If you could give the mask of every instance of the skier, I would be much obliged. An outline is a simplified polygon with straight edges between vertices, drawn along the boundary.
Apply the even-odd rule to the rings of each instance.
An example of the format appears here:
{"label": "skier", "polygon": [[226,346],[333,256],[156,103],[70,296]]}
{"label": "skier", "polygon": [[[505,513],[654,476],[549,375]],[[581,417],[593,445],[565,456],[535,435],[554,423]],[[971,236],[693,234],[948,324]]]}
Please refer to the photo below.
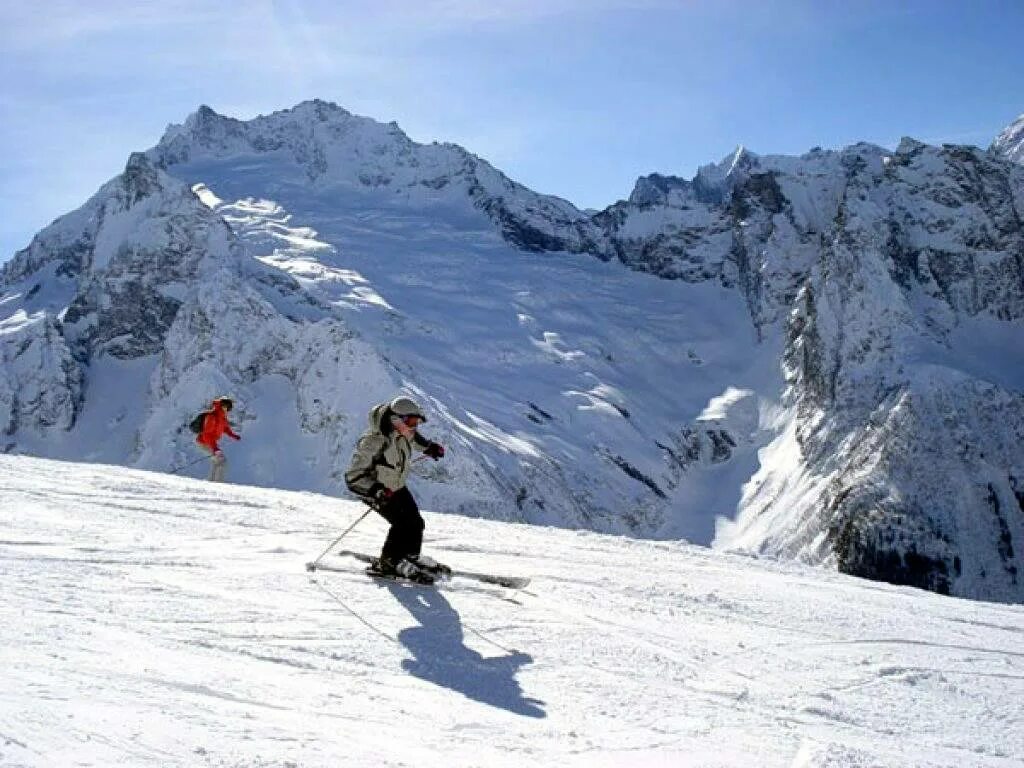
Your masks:
{"label": "skier", "polygon": [[427,420],[421,408],[410,397],[398,396],[389,402],[376,405],[369,413],[369,428],[359,439],[345,478],[348,489],[362,498],[391,524],[379,558],[367,571],[373,575],[398,576],[429,583],[446,568],[431,558],[420,554],[424,528],[424,522],[416,503],[405,483],[410,469],[410,457],[414,448],[436,461],[445,455],[445,449],[440,444],[426,439],[416,431],[419,424]]}
{"label": "skier", "polygon": [[225,434],[237,441],[242,438],[232,430],[227,415],[232,409],[233,403],[230,397],[223,396],[214,400],[210,410],[205,414],[202,429],[196,440],[199,446],[210,454],[211,462],[208,480],[212,482],[225,482],[226,459],[218,444],[219,439]]}

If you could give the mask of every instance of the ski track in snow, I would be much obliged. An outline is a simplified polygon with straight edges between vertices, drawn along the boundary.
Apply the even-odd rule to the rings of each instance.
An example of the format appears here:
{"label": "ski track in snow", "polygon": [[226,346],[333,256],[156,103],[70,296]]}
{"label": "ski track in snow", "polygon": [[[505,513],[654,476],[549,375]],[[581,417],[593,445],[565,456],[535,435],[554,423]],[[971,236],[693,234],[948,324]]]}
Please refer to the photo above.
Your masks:
{"label": "ski track in snow", "polygon": [[[946,598],[783,563],[764,562],[685,545],[429,514],[426,550],[462,568],[532,576],[528,589],[510,592],[457,580],[440,591],[370,581],[350,559],[326,558],[351,572],[306,574],[302,565],[362,512],[358,504],[311,494],[211,484],[121,468],[1,457],[0,638],[0,766],[204,766],[452,765],[725,766],[1012,766],[1024,760],[1024,608]],[[383,540],[384,523],[370,516],[343,541],[346,547],[373,552]]]}

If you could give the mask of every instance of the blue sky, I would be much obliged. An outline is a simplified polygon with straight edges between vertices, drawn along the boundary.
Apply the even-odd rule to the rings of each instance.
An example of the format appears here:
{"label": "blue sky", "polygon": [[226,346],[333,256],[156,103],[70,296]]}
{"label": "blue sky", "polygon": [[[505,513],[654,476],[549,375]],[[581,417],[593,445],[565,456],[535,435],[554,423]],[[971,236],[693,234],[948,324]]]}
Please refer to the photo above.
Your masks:
{"label": "blue sky", "polygon": [[989,144],[996,133],[1024,110],[1024,2],[861,1],[515,0],[428,0],[357,2],[294,0],[122,2],[118,0],[36,0],[5,8],[0,33],[0,259],[4,261],[54,218],[74,208],[123,167],[129,152],[155,145],[168,123],[179,123],[202,103],[242,119],[318,97],[382,121],[395,120],[414,140],[459,142],[536,191],[560,195],[581,207],[602,207],[628,195],[637,176],[652,172],[691,176],[699,165],[719,159],[740,143],[759,153],[799,154],[813,146],[837,147],[861,140],[893,146],[903,134],[931,142]]}

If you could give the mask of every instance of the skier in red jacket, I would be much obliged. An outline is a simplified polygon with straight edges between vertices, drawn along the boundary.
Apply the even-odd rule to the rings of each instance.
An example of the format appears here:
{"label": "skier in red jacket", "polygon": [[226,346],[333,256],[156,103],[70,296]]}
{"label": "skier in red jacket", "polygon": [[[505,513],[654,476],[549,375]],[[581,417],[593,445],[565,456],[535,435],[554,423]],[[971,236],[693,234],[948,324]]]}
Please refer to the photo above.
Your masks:
{"label": "skier in red jacket", "polygon": [[226,470],[226,460],[222,451],[218,445],[219,439],[225,434],[237,441],[242,438],[231,429],[227,414],[233,408],[233,401],[228,397],[220,397],[212,402],[211,409],[207,412],[203,423],[203,427],[196,440],[197,444],[206,451],[210,453],[211,465],[208,480],[214,482],[224,482]]}

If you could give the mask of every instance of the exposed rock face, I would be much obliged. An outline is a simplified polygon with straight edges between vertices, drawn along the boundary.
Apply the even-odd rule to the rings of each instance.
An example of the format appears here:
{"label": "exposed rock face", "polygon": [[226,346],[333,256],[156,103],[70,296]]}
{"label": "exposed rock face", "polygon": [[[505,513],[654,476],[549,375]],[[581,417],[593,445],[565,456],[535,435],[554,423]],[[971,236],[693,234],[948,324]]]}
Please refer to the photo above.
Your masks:
{"label": "exposed rock face", "polygon": [[[866,144],[796,157],[760,157],[742,149],[690,180],[655,174],[639,179],[630,197],[594,214],[526,189],[458,146],[415,144],[399,130],[318,101],[243,123],[202,107],[82,206],[41,232],[0,274],[0,425],[7,449],[169,468],[190,459],[187,417],[211,394],[230,391],[238,397],[243,480],[335,491],[369,401],[386,399],[401,387],[428,403],[435,435],[456,449],[421,481],[427,507],[653,536],[683,535],[720,546],[829,564],[853,574],[977,598],[1023,601],[1021,543],[1024,539],[1024,186],[1019,120],[988,150],[905,141],[893,152]],[[721,516],[715,535],[688,519],[697,504]]]}
{"label": "exposed rock face", "polygon": [[[817,510],[840,569],[854,574],[960,594],[1019,595],[1018,562],[998,542],[1024,534],[1018,514],[1011,525],[1000,511],[1013,499],[1011,484],[1024,462],[1020,441],[1024,410],[1019,378],[1003,379],[997,359],[980,370],[963,371],[968,333],[1019,334],[1024,313],[1024,241],[1017,210],[1021,186],[1019,170],[978,149],[952,148],[934,149],[906,140],[881,169],[866,168],[853,176],[836,220],[841,222],[819,265],[812,269],[790,326],[789,372],[802,420],[797,434],[807,463],[830,478]],[[782,552],[791,546],[782,535],[776,545]],[[1009,382],[1009,389],[987,379]]]}
{"label": "exposed rock face", "polygon": [[14,447],[17,433],[27,428],[67,430],[73,428],[82,397],[83,377],[61,333],[59,325],[52,317],[45,315],[29,318],[20,313],[4,322],[0,337],[0,426],[6,451]]}
{"label": "exposed rock face", "polygon": [[[742,291],[761,335],[785,328],[784,363],[803,475],[798,483],[763,468],[761,481],[776,490],[747,505],[723,543],[768,554],[834,563],[848,573],[959,594],[1021,600],[1019,542],[1024,533],[1019,479],[1024,462],[1024,380],[1019,349],[1024,342],[1024,174],[1010,161],[1020,126],[1001,135],[996,152],[957,146],[931,147],[906,138],[894,153],[863,144],[838,152],[813,152],[800,158],[758,158],[744,152],[704,170],[692,181],[654,175],[640,180],[629,199],[593,217],[605,230],[603,257],[613,254],[627,265],[665,277],[691,281],[716,280]],[[774,509],[789,491],[799,498],[788,511]],[[993,350],[983,362],[973,356],[972,342]],[[798,489],[809,475],[817,478],[814,493]],[[997,340],[1009,341],[1001,361]]]}

